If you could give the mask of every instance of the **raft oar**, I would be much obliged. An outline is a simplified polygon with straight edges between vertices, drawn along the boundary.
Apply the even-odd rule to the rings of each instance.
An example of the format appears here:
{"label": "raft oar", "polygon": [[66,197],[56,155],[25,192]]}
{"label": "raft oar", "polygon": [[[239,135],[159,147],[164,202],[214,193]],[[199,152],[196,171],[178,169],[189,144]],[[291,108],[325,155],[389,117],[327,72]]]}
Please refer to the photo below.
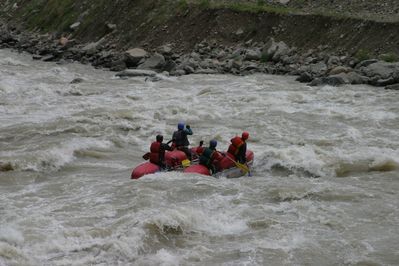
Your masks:
{"label": "raft oar", "polygon": [[251,176],[251,173],[249,167],[245,164],[240,163],[232,159],[227,155],[224,157],[226,157],[234,163],[237,168],[240,168],[246,175],[248,172],[248,176]]}
{"label": "raft oar", "polygon": [[147,153],[142,156],[142,157],[144,160],[148,160],[150,157],[150,152],[147,152]]}

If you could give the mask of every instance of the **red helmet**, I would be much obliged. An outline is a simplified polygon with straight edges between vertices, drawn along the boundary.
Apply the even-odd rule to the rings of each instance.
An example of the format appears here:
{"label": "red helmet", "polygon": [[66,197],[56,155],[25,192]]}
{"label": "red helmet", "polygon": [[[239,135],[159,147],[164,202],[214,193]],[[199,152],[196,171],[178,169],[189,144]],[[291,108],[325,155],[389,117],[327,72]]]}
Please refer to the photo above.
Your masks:
{"label": "red helmet", "polygon": [[245,130],[242,134],[242,138],[243,140],[247,140],[249,137],[249,133],[246,131]]}

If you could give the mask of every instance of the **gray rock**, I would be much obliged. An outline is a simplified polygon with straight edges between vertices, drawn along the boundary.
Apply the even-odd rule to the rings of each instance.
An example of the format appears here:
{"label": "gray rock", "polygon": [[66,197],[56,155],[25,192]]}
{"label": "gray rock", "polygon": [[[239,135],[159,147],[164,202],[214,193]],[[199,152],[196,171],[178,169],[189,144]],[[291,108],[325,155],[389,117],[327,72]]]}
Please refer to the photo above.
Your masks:
{"label": "gray rock", "polygon": [[347,73],[353,71],[353,69],[348,67],[341,66],[337,66],[335,67],[329,71],[329,75],[334,75],[342,73]]}
{"label": "gray rock", "polygon": [[346,79],[348,79],[350,84],[368,84],[369,82],[369,78],[361,75],[355,72],[351,72],[347,73],[342,73],[339,75],[345,75]]}
{"label": "gray rock", "polygon": [[76,78],[74,79],[69,83],[74,84],[80,83],[84,81],[82,78]]}
{"label": "gray rock", "polygon": [[378,60],[376,59],[370,59],[362,61],[356,65],[356,68],[366,67],[370,65],[371,64],[378,62]]}
{"label": "gray rock", "polygon": [[117,28],[116,24],[107,23],[106,25],[109,30],[115,30]]}
{"label": "gray rock", "polygon": [[301,73],[301,75],[295,80],[303,83],[307,82],[311,82],[313,80],[312,75],[307,72],[303,72],[305,73]]}
{"label": "gray rock", "polygon": [[100,46],[104,43],[105,39],[106,38],[102,38],[96,42],[93,42],[88,44],[82,48],[82,51],[89,55],[93,55],[99,51],[100,50]]}
{"label": "gray rock", "polygon": [[42,58],[42,56],[40,55],[33,55],[32,58],[34,60],[41,60]]}
{"label": "gray rock", "polygon": [[138,69],[129,69],[122,71],[116,74],[116,76],[121,77],[132,77],[145,76],[152,77],[156,76],[157,73],[155,71]]}
{"label": "gray rock", "polygon": [[395,76],[399,75],[399,62],[394,63],[390,63],[379,61],[371,64],[366,67],[361,67],[361,71],[365,76],[372,77],[377,76],[381,79],[387,79],[395,75]]}
{"label": "gray rock", "polygon": [[134,49],[130,49],[125,52],[126,59],[125,60],[127,66],[130,67],[135,67],[138,65],[141,60],[148,56],[148,54],[144,49],[138,48],[132,48]]}
{"label": "gray rock", "polygon": [[174,76],[181,76],[186,74],[185,70],[181,69],[177,69],[173,71],[170,73],[170,74]]}
{"label": "gray rock", "polygon": [[319,76],[326,73],[327,69],[328,69],[326,64],[323,62],[317,62],[319,63],[312,64],[307,67],[308,71],[313,74]]}
{"label": "gray rock", "polygon": [[43,57],[42,56],[42,61],[47,62],[54,61],[56,59],[54,55],[50,54],[52,55],[47,55]]}
{"label": "gray rock", "polygon": [[372,83],[372,85],[379,86],[386,86],[391,85],[397,83],[397,80],[393,77],[388,77],[390,78],[383,79],[379,79]]}
{"label": "gray rock", "polygon": [[338,86],[349,83],[349,80],[341,76],[337,75],[333,75],[333,76],[318,78],[315,79],[307,85],[311,86],[329,85],[331,86]]}
{"label": "gray rock", "polygon": [[248,60],[260,60],[262,56],[261,50],[257,48],[253,49],[247,49],[245,54],[245,58],[243,59]]}
{"label": "gray rock", "polygon": [[147,59],[146,59],[144,63],[139,65],[138,68],[141,69],[162,69],[166,62],[164,56],[160,54],[157,53],[155,54]]}
{"label": "gray rock", "polygon": [[394,90],[399,90],[399,83],[396,84],[390,85],[389,85],[385,87],[385,89]]}
{"label": "gray rock", "polygon": [[165,45],[164,45],[160,47],[157,49],[160,54],[167,56],[172,54],[172,46],[171,44],[167,44]]}
{"label": "gray rock", "polygon": [[244,33],[243,29],[239,28],[234,34],[238,37],[241,37]]}
{"label": "gray rock", "polygon": [[212,69],[198,69],[193,72],[196,74],[214,74],[219,73],[216,70]]}
{"label": "gray rock", "polygon": [[68,27],[72,30],[75,30],[80,26],[81,22],[76,22],[74,23]]}
{"label": "gray rock", "polygon": [[328,66],[335,65],[339,65],[340,61],[340,58],[337,56],[330,56],[328,59],[327,64]]}

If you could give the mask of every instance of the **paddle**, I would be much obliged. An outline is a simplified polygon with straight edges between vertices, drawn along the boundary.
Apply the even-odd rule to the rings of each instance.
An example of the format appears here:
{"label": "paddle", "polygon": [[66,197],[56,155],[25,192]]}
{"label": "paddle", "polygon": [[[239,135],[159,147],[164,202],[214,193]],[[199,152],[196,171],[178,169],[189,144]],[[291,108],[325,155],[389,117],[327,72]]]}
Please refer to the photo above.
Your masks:
{"label": "paddle", "polygon": [[148,160],[150,157],[150,152],[147,152],[147,153],[142,156],[142,157],[144,160]]}
{"label": "paddle", "polygon": [[249,167],[245,164],[240,163],[232,159],[227,155],[224,156],[226,157],[234,163],[236,167],[240,168],[246,175],[248,172],[248,176],[251,176],[251,173]]}

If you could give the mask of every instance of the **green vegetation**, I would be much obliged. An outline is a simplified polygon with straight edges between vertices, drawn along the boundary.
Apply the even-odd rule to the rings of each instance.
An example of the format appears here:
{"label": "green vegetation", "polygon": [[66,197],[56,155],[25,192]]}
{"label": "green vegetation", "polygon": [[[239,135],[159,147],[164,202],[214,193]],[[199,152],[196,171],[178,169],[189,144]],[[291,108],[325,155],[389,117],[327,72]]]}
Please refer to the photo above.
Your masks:
{"label": "green vegetation", "polygon": [[211,6],[210,0],[200,0],[199,5],[201,8],[206,9],[210,8]]}
{"label": "green vegetation", "polygon": [[382,60],[386,62],[397,62],[399,61],[399,57],[396,53],[390,52],[391,53],[382,54],[378,57]]}
{"label": "green vegetation", "polygon": [[260,62],[265,63],[271,60],[271,58],[270,54],[266,53],[262,53],[260,60]]}
{"label": "green vegetation", "polygon": [[367,60],[371,58],[371,54],[370,51],[369,51],[365,49],[360,49],[355,53],[354,57],[360,61],[362,61]]}
{"label": "green vegetation", "polygon": [[225,8],[240,12],[244,12],[259,13],[266,12],[280,14],[284,14],[291,13],[295,12],[295,10],[290,8],[284,7],[273,6],[265,3],[263,1],[259,1],[256,3],[229,3],[216,5],[213,7],[218,8]]}
{"label": "green vegetation", "polygon": [[187,9],[188,8],[188,4],[186,0],[179,0],[178,4],[176,5],[178,5],[178,9],[183,10]]}

